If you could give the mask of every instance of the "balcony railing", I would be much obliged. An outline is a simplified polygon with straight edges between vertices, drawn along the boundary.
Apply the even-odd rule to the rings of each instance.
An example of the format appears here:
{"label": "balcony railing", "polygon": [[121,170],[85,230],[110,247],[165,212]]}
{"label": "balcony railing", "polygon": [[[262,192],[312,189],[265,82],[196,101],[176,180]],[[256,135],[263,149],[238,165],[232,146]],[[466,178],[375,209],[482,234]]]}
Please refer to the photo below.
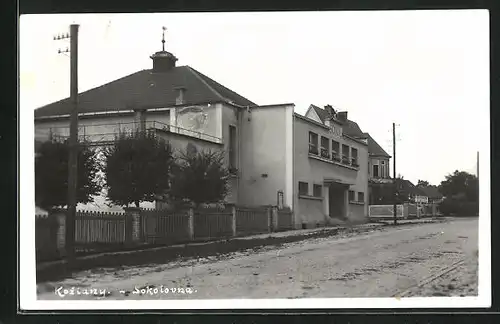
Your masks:
{"label": "balcony railing", "polygon": [[350,165],[350,161],[349,157],[345,156],[342,156],[342,163],[346,165]]}
{"label": "balcony railing", "polygon": [[332,155],[332,160],[336,162],[341,162],[341,158],[340,157],[337,153],[333,152]]}
{"label": "balcony railing", "polygon": [[323,148],[321,148],[321,152],[320,156],[327,159],[330,159],[330,154],[328,150],[329,149]]}
{"label": "balcony railing", "polygon": [[359,165],[356,159],[353,158],[351,162],[351,165],[354,167],[359,167]]}
{"label": "balcony railing", "polygon": [[[86,141],[97,144],[108,142],[113,142],[120,133],[130,133],[139,129],[139,123],[135,122],[121,122],[123,123],[83,125],[79,125],[79,141]],[[174,126],[158,121],[145,121],[144,126],[146,131],[151,131],[153,130],[180,134],[216,143],[222,143],[222,138],[200,132],[187,129],[178,126]],[[38,132],[43,134],[50,138],[57,138],[63,140],[69,137],[69,127],[66,126],[44,128],[38,129]],[[87,128],[92,130],[90,133]]]}

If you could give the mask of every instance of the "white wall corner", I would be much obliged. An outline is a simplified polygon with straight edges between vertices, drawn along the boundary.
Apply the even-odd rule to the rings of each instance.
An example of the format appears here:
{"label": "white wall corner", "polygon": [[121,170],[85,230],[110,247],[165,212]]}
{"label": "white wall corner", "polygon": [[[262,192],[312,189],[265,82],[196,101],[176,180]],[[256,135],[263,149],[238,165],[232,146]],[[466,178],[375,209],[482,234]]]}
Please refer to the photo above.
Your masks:
{"label": "white wall corner", "polygon": [[293,210],[294,200],[293,184],[294,178],[294,143],[293,139],[294,105],[290,105],[285,107],[285,140],[286,144],[285,149],[285,188],[285,204]]}
{"label": "white wall corner", "polygon": [[222,116],[223,116],[222,112],[223,108],[223,104],[221,103],[217,103],[215,108],[216,110],[216,120],[218,124],[217,123],[216,132],[216,137],[223,139],[223,120]]}

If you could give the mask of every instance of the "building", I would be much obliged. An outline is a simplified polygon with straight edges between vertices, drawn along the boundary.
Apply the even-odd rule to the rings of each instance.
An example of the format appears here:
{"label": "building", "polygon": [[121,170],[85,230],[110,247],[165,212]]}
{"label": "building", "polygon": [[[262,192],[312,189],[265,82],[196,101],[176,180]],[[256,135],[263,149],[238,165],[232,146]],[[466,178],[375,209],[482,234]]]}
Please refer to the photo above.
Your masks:
{"label": "building", "polygon": [[[119,132],[139,129],[152,131],[170,142],[174,150],[184,150],[189,144],[198,149],[223,150],[226,154],[226,165],[232,172],[229,193],[225,202],[251,206],[276,205],[290,207],[294,212],[296,226],[323,224],[333,217],[362,222],[368,217],[368,168],[368,143],[366,139],[352,136],[342,130],[350,127],[346,112],[340,113],[338,118],[322,121],[310,115],[302,116],[294,112],[294,103],[260,106],[188,66],[176,66],[176,56],[164,50],[151,55],[153,62],[153,69],[143,70],[79,94],[79,136],[98,147],[111,144]],[[35,111],[35,138],[40,141],[47,140],[52,136],[68,137],[69,133],[69,115],[72,107],[68,98],[42,107]]]}
{"label": "building", "polygon": [[318,222],[328,221],[328,218],[338,218],[358,222],[366,220],[368,213],[368,169],[362,166],[368,165],[368,145],[365,139],[349,135],[350,122],[347,118],[347,112],[336,113],[329,105],[326,110],[311,105],[304,116],[294,114],[294,160],[295,168],[294,174],[298,188],[298,194],[295,198],[295,207],[296,219],[303,222],[308,219]]}
{"label": "building", "polygon": [[331,114],[336,114],[342,118],[344,118],[343,133],[352,138],[358,139],[368,144],[368,160],[366,164],[361,164],[368,169],[368,200],[370,204],[375,204],[376,200],[373,193],[373,189],[382,185],[392,183],[389,166],[391,156],[381,147],[369,133],[363,132],[357,123],[347,118],[347,113],[343,112],[337,113],[332,106],[328,105],[323,108],[311,105],[305,115],[321,123],[328,123],[328,116]]}

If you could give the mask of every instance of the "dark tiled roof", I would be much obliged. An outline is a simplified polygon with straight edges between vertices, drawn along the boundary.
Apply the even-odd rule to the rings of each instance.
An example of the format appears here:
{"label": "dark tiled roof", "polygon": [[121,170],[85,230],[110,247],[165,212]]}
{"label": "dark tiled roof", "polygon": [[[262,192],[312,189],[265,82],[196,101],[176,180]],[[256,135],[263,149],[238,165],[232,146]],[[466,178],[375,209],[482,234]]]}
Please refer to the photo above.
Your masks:
{"label": "dark tiled roof", "polygon": [[352,137],[359,138],[366,138],[366,134],[362,132],[362,131],[357,123],[353,121],[348,119],[346,123],[344,124],[343,129],[343,133],[344,133]]}
{"label": "dark tiled roof", "polygon": [[369,153],[370,155],[387,157],[388,158],[392,158],[368,133],[366,133],[368,137],[368,147]]}
{"label": "dark tiled roof", "polygon": [[319,117],[323,123],[327,119],[328,115],[328,114],[325,109],[323,109],[314,105],[310,105]]}
{"label": "dark tiled roof", "polygon": [[424,195],[432,199],[439,199],[443,197],[443,196],[439,191],[437,187],[438,186],[427,186],[423,187],[418,187],[423,193],[424,191]]}
{"label": "dark tiled roof", "polygon": [[396,182],[399,189],[401,190],[401,189],[407,192],[412,195],[416,195],[425,196],[425,193],[418,187],[414,185],[411,181],[404,179],[396,179]]}
{"label": "dark tiled roof", "polygon": [[[242,106],[255,106],[256,104],[220,84],[192,68],[188,66],[178,66],[167,72],[154,73],[150,70],[143,70],[79,94],[79,111],[83,113],[116,111],[137,108],[165,107],[175,105],[177,96],[177,87],[183,87],[187,90],[184,95],[185,104],[191,104],[221,101],[229,101]],[[35,117],[52,116],[69,114],[71,110],[70,100],[67,98],[39,108],[35,110]]]}

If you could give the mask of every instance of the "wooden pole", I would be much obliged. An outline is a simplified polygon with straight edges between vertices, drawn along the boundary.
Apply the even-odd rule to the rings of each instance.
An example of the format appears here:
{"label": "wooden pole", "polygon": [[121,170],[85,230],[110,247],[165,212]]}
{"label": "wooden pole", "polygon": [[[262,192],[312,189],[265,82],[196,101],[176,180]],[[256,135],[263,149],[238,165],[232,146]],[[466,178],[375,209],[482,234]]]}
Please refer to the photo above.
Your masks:
{"label": "wooden pole", "polygon": [[397,199],[397,192],[396,171],[396,146],[395,127],[395,123],[393,123],[393,180],[394,190],[393,194],[394,200],[393,210],[394,216],[394,225],[397,225],[397,203],[396,205]]}
{"label": "wooden pole", "polygon": [[73,259],[75,254],[75,224],[77,200],[77,176],[78,172],[77,168],[78,164],[78,31],[79,25],[73,24],[70,27],[70,40],[71,44],[70,51],[71,66],[70,79],[70,96],[72,107],[70,119],[69,155],[68,190],[68,210],[66,226],[66,236],[67,254],[69,259]]}

